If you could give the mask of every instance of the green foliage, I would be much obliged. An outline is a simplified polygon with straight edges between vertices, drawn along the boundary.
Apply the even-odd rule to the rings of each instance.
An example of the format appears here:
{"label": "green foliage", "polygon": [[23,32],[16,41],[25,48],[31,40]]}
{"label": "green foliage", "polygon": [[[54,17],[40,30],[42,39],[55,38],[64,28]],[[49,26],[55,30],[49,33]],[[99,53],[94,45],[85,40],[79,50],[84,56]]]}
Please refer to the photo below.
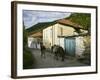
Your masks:
{"label": "green foliage", "polygon": [[24,69],[28,69],[32,67],[33,63],[33,57],[32,56],[34,55],[32,55],[30,50],[26,49],[25,48],[23,55],[23,67]]}
{"label": "green foliage", "polygon": [[24,25],[23,32],[23,44],[24,50],[27,44],[27,35],[28,37],[27,32],[25,29],[25,27]]}
{"label": "green foliage", "polygon": [[26,69],[31,68],[33,64],[33,56],[30,50],[29,51],[27,44],[28,46],[27,41],[27,37],[28,37],[26,29],[25,31],[25,26],[24,25],[23,32],[23,68]]}
{"label": "green foliage", "polygon": [[88,35],[84,37],[84,43],[85,49],[83,53],[84,58],[82,62],[89,65],[91,64],[91,44],[90,46],[91,43],[90,36]]}
{"label": "green foliage", "polygon": [[83,29],[88,29],[86,30],[90,29],[91,25],[91,14],[85,13],[74,13],[68,18],[66,19],[69,19],[73,22],[77,23],[83,27]]}

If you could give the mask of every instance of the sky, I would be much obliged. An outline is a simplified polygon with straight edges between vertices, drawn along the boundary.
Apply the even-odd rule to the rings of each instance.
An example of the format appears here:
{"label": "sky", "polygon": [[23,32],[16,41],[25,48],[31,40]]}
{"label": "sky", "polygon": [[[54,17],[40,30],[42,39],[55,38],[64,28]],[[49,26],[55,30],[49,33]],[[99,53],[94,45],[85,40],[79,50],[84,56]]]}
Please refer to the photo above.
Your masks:
{"label": "sky", "polygon": [[25,27],[26,28],[28,28],[38,23],[47,22],[55,21],[56,20],[65,18],[70,16],[72,14],[68,12],[59,12],[45,11],[41,11],[27,10],[23,10],[23,19]]}

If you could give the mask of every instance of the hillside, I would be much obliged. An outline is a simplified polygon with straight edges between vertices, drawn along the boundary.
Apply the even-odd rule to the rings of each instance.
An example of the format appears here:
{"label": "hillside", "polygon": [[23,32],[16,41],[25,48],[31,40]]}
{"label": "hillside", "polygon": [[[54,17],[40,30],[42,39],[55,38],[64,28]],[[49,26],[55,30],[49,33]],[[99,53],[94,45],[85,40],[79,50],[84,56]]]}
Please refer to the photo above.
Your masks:
{"label": "hillside", "polygon": [[85,13],[74,13],[69,17],[65,19],[70,19],[71,21],[79,24],[80,26],[81,24],[83,28],[88,30],[89,28],[90,30],[91,24],[91,14]]}

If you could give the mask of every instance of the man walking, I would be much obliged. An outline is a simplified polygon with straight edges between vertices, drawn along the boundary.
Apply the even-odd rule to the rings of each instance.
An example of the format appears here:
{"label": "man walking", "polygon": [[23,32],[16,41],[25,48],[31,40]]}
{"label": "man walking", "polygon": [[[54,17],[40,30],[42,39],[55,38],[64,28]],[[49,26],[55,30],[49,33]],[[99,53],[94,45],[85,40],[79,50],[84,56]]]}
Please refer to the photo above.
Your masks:
{"label": "man walking", "polygon": [[41,57],[44,57],[45,59],[45,49],[46,49],[44,45],[42,44],[44,43],[40,43],[41,49]]}

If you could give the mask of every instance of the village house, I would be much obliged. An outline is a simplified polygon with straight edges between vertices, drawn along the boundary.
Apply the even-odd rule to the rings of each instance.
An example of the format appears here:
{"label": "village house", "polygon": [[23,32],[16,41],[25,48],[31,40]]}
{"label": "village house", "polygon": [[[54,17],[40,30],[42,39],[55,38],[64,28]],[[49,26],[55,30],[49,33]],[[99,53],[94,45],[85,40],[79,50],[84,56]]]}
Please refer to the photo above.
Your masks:
{"label": "village house", "polygon": [[26,29],[28,33],[28,47],[31,48],[37,48],[38,44],[37,43],[43,42],[43,29],[44,29],[56,23],[54,22],[46,22],[44,23],[39,23],[35,25],[30,28]]}
{"label": "village house", "polygon": [[[70,21],[70,20],[65,19],[61,19],[53,22],[39,23],[35,25],[31,28],[27,30],[31,32],[31,33],[30,37],[33,38],[38,42],[41,41],[39,42],[43,42],[43,43],[47,49],[48,49],[52,48],[50,47],[56,44],[57,45],[59,45],[63,47],[63,48],[66,52],[66,54],[73,56],[82,55],[83,51],[85,50],[84,41],[84,37],[88,32],[87,30],[81,29],[83,28],[79,25]],[[29,42],[31,42],[34,40],[32,39],[33,40]]]}

